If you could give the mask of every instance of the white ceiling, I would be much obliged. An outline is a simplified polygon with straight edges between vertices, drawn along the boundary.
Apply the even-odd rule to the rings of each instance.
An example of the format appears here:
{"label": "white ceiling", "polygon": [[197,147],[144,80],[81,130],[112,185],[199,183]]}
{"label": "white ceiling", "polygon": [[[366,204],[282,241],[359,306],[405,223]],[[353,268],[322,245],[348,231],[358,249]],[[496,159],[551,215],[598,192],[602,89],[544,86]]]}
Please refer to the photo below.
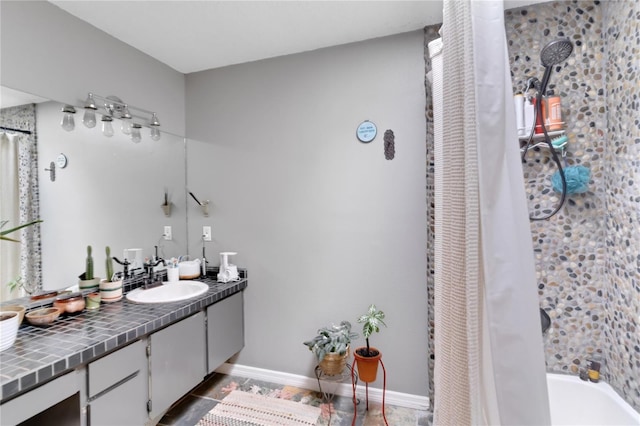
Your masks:
{"label": "white ceiling", "polygon": [[0,109],[11,107],[19,105],[23,105],[31,103],[38,103],[48,101],[48,99],[26,93],[2,86],[0,86]]}
{"label": "white ceiling", "polygon": [[[53,4],[182,73],[188,73],[290,54],[416,30],[442,21],[442,0],[405,1],[401,0],[381,1],[337,1],[333,0],[313,1],[298,0],[280,1],[273,0],[253,1],[193,1],[185,0],[163,1],[146,1],[48,0]],[[545,0],[513,0],[504,2],[506,8],[541,2]]]}

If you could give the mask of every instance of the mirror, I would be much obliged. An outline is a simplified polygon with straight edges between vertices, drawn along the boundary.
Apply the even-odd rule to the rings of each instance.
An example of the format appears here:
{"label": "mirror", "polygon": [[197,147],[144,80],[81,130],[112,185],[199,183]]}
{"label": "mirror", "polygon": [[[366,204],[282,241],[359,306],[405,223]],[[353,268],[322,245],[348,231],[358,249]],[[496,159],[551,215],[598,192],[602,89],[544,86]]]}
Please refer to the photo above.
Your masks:
{"label": "mirror", "polygon": [[[168,258],[185,254],[187,250],[185,192],[185,138],[163,132],[159,141],[151,140],[148,128],[142,127],[142,142],[135,143],[120,131],[120,120],[113,120],[114,133],[113,137],[105,137],[101,132],[100,114],[95,128],[86,128],[82,122],[83,108],[76,106],[74,131],[65,131],[61,126],[63,105],[53,100],[36,103],[36,119],[39,205],[40,212],[42,281],[44,290],[61,289],[77,284],[78,276],[84,272],[88,244],[93,248],[94,275],[104,278],[106,254],[105,247],[109,245],[112,255],[121,259],[126,248],[141,248],[144,257],[152,257],[156,245],[159,257]],[[166,225],[171,227],[171,240],[166,240],[163,235]],[[163,208],[166,194],[171,209]],[[114,264],[116,272],[122,269],[119,265]],[[55,173],[44,170],[55,168]],[[3,246],[13,243],[2,241]],[[2,199],[3,204],[10,202]]]}

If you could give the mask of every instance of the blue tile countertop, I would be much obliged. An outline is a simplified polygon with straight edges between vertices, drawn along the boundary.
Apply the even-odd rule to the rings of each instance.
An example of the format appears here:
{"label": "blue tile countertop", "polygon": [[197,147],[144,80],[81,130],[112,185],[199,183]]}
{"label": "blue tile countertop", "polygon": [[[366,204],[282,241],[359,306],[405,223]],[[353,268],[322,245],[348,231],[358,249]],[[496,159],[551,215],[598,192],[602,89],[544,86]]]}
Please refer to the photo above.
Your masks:
{"label": "blue tile countertop", "polygon": [[[79,314],[62,315],[50,326],[31,326],[25,319],[19,329],[17,338],[13,346],[0,353],[0,401],[4,401],[47,382],[51,379],[92,361],[116,349],[175,322],[198,312],[216,302],[245,289],[247,285],[246,271],[241,271],[242,280],[228,283],[218,283],[211,278],[199,279],[209,285],[209,291],[202,296],[178,302],[155,304],[138,304],[130,302],[124,297],[121,301],[110,303],[102,303],[99,309],[95,311],[85,310]],[[52,305],[53,298],[36,305]],[[137,287],[125,283],[125,291]],[[36,304],[32,304],[27,309],[34,308]]]}

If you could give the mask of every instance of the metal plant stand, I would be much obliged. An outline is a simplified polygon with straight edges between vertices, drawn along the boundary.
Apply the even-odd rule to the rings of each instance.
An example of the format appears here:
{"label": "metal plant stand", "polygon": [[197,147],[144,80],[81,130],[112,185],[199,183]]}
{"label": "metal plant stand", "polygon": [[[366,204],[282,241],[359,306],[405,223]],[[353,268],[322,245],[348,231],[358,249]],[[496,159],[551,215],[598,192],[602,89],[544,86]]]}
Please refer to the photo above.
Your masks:
{"label": "metal plant stand", "polygon": [[[318,383],[319,390],[322,395],[323,401],[328,404],[329,417],[328,424],[330,426],[331,424],[331,404],[336,394],[323,391],[321,381],[337,383],[341,383],[350,378],[353,386],[354,382],[357,386],[358,377],[356,372],[354,378],[353,366],[347,362],[346,367],[340,374],[334,375],[328,375],[323,372],[318,364],[315,368],[315,373]],[[359,403],[356,398],[354,392],[353,397],[354,407]]]}
{"label": "metal plant stand", "polygon": [[[355,361],[351,367],[352,387],[353,392],[354,408],[354,415],[352,421],[352,426],[355,426],[356,422],[357,414],[356,393],[357,378],[357,374],[354,369],[355,365]],[[386,380],[386,370],[382,361],[380,358],[379,362],[382,367],[383,373],[383,385],[382,408],[382,413],[384,422],[386,426],[389,426],[386,418],[385,409]],[[366,411],[368,411],[368,382],[365,382],[366,396]]]}

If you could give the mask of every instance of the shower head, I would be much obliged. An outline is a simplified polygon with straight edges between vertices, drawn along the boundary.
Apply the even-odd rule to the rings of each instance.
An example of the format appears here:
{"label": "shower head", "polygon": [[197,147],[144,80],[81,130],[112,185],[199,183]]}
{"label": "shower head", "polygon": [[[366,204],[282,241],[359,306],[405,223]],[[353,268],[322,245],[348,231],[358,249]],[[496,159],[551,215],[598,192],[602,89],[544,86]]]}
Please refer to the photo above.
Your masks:
{"label": "shower head", "polygon": [[571,55],[573,48],[573,43],[568,39],[557,39],[548,43],[542,50],[540,55],[542,64],[543,66],[548,67],[558,64],[566,60]]}

